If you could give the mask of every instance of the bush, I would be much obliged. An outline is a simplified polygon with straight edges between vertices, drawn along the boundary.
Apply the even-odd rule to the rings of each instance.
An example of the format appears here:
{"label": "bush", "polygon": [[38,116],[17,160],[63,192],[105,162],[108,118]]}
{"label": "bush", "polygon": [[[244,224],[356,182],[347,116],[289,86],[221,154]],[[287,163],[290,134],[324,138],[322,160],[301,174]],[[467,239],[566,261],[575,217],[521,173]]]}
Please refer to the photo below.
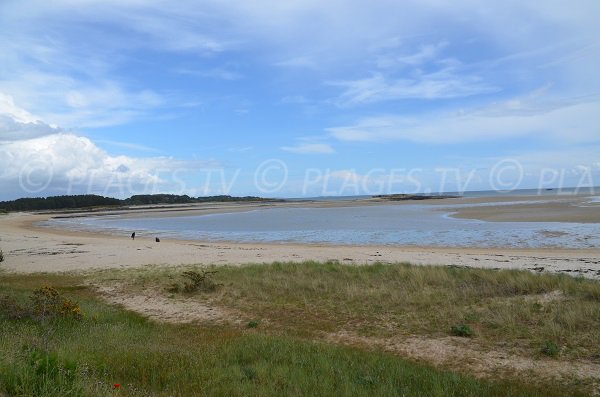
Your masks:
{"label": "bush", "polygon": [[11,296],[6,295],[0,297],[0,316],[5,317],[9,319],[19,319],[25,317],[27,314],[27,310],[21,305]]}
{"label": "bush", "polygon": [[13,297],[7,296],[0,297],[0,315],[10,319],[15,319],[28,318],[45,320],[45,319],[61,317],[62,318],[71,318],[79,320],[83,317],[80,306],[75,302],[61,296],[61,294],[53,287],[44,286],[33,291],[28,303],[24,305],[19,304]]}
{"label": "bush", "polygon": [[472,329],[469,325],[465,324],[458,324],[451,327],[451,334],[455,336],[464,337],[469,337],[473,336],[474,333]]}
{"label": "bush", "polygon": [[203,292],[214,292],[221,284],[215,282],[212,277],[218,271],[208,271],[202,270],[200,271],[186,271],[182,273],[182,276],[187,279],[182,286],[178,284],[174,284],[166,289],[170,292],[175,293],[179,292],[192,293],[200,291]]}
{"label": "bush", "polygon": [[259,324],[259,322],[255,320],[252,320],[248,322],[247,327],[250,328],[257,328]]}
{"label": "bush", "polygon": [[0,250],[0,262],[3,262],[5,260],[4,255],[2,250]]}
{"label": "bush", "polygon": [[559,355],[560,349],[558,345],[551,341],[545,341],[542,347],[541,352],[546,355],[551,357],[555,357]]}
{"label": "bush", "polygon": [[77,319],[81,319],[82,317],[80,306],[76,303],[66,298],[63,298],[55,288],[46,286],[35,290],[30,298],[31,304],[32,315],[36,317],[46,318],[49,317],[71,317]]}

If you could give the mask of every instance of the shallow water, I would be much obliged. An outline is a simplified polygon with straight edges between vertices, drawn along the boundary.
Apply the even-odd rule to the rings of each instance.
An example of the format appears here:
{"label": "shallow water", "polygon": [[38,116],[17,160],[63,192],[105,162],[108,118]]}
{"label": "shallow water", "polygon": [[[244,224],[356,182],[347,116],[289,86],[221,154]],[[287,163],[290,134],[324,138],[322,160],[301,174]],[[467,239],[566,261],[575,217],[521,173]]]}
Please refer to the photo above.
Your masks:
{"label": "shallow water", "polygon": [[76,230],[103,230],[111,233],[128,235],[133,231],[140,235],[215,241],[324,243],[344,244],[413,245],[469,247],[510,247],[535,248],[544,247],[589,248],[600,246],[600,224],[588,224],[545,222],[490,222],[451,218],[448,214],[458,206],[448,206],[448,212],[438,211],[427,205],[382,205],[335,208],[281,208],[261,209],[245,212],[189,216],[129,218],[117,216],[86,217],[55,220],[50,221],[49,226],[56,226]]}

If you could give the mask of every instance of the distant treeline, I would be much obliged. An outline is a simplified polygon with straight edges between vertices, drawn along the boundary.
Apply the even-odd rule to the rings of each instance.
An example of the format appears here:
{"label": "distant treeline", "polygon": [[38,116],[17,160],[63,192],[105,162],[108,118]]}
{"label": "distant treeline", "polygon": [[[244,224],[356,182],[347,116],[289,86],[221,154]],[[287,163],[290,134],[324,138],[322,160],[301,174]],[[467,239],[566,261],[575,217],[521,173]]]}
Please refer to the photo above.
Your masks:
{"label": "distant treeline", "polygon": [[253,196],[236,197],[227,195],[208,196],[202,197],[191,197],[187,195],[159,194],[153,194],[149,195],[135,195],[122,201],[122,205],[140,205],[163,204],[182,204],[191,203],[214,202],[226,202],[249,201],[275,201],[274,199],[270,199]]}
{"label": "distant treeline", "polygon": [[461,196],[448,195],[436,194],[438,195],[416,194],[389,194],[385,195],[376,195],[371,197],[373,198],[394,201],[423,200],[438,199],[458,198]]}
{"label": "distant treeline", "polygon": [[72,209],[98,207],[107,207],[137,205],[178,204],[209,202],[259,201],[275,201],[272,199],[267,199],[253,196],[237,197],[226,195],[199,197],[194,198],[187,195],[159,194],[154,194],[150,195],[135,195],[123,200],[95,195],[75,195],[53,196],[43,198],[25,198],[9,201],[0,202],[0,211],[20,211],[53,210]]}

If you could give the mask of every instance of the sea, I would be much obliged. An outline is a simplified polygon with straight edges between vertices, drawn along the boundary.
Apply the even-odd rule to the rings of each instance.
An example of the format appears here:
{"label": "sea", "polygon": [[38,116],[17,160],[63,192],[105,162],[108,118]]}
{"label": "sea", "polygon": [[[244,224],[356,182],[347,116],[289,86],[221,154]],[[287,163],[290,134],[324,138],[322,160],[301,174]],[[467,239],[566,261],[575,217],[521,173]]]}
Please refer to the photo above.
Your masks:
{"label": "sea", "polygon": [[[398,205],[348,206],[332,208],[262,208],[241,212],[184,216],[161,217],[157,216],[131,217],[117,215],[91,216],[50,220],[46,225],[74,230],[100,231],[128,237],[134,230],[138,236],[154,236],[164,239],[178,239],[265,243],[297,243],[351,245],[434,246],[445,247],[576,248],[600,248],[600,223],[540,222],[492,222],[453,218],[452,214],[462,206],[473,206],[473,204],[406,204]],[[544,190],[537,201],[543,203],[548,195],[567,194],[571,193]],[[492,192],[470,192],[469,197],[490,197]],[[590,196],[588,204],[600,208],[598,196]],[[512,196],[532,195],[532,191],[513,191]],[[342,198],[320,198],[320,200],[344,200],[362,198],[354,196]],[[492,205],[520,205],[516,199]],[[491,203],[475,204],[484,207]],[[595,194],[599,190],[587,192]],[[579,189],[578,193],[587,194]]]}

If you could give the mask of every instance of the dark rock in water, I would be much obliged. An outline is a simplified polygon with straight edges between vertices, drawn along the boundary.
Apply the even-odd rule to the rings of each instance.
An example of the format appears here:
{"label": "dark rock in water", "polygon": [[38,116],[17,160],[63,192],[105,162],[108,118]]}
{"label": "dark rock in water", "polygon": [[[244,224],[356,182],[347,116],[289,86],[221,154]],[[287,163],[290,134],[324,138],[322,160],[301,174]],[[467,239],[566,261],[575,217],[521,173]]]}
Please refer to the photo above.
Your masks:
{"label": "dark rock in water", "polygon": [[155,239],[156,242],[160,242],[160,240],[157,236]]}

